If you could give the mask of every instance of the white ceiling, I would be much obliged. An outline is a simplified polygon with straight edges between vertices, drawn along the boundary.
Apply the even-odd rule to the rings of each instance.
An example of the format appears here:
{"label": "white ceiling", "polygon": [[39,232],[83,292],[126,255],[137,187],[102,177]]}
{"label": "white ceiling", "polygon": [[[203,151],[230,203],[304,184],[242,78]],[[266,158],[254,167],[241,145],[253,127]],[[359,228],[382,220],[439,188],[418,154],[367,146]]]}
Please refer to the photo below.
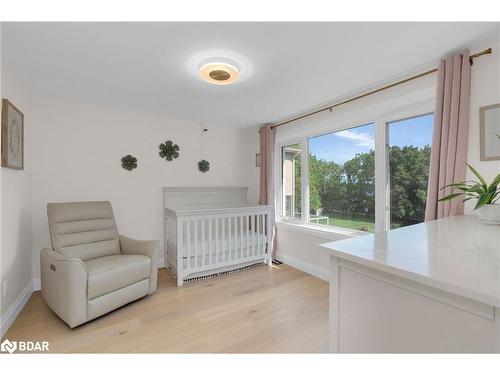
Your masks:
{"label": "white ceiling", "polygon": [[[2,68],[15,74],[33,94],[112,107],[211,125],[246,127],[273,121],[329,101],[345,94],[432,62],[445,55],[463,48],[479,46],[498,41],[498,24],[488,23],[2,23]],[[213,56],[226,57],[237,61],[241,67],[241,81],[229,86],[211,85],[198,78],[197,68],[200,61]]]}

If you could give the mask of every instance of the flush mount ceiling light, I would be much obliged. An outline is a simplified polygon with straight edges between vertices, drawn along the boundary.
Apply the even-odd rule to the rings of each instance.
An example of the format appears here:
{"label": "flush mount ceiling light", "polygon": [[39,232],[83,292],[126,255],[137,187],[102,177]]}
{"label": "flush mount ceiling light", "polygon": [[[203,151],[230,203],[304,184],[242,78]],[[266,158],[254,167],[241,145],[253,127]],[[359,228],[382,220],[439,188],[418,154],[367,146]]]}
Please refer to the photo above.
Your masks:
{"label": "flush mount ceiling light", "polygon": [[[213,48],[209,48],[198,51],[186,56],[185,66],[190,76],[199,84],[201,78],[214,86],[218,85],[220,86],[233,84],[238,85],[242,84],[252,78],[254,74],[254,64],[247,56],[237,51],[229,49]],[[212,78],[209,74],[210,70],[217,70],[228,71],[229,79],[223,80],[217,80]],[[223,65],[221,69],[213,69],[213,65]],[[208,70],[208,73],[203,74],[202,70]],[[234,75],[232,77],[229,68],[233,71]],[[212,75],[220,74],[214,72]],[[222,75],[228,77],[223,72]],[[212,69],[209,68],[212,64]]]}
{"label": "flush mount ceiling light", "polygon": [[199,70],[202,78],[208,82],[214,84],[221,85],[225,85],[233,83],[237,81],[239,77],[240,72],[238,67],[233,64],[227,62],[215,61],[202,63]]}

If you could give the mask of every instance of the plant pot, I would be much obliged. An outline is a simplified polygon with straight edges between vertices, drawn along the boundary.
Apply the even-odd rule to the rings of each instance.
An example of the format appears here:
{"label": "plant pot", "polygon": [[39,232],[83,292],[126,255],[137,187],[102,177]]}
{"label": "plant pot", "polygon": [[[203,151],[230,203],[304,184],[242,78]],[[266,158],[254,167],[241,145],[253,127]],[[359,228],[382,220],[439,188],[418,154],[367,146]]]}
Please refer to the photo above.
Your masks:
{"label": "plant pot", "polygon": [[500,205],[498,204],[488,204],[478,209],[479,216],[478,217],[479,221],[486,224],[499,225],[500,225]]}

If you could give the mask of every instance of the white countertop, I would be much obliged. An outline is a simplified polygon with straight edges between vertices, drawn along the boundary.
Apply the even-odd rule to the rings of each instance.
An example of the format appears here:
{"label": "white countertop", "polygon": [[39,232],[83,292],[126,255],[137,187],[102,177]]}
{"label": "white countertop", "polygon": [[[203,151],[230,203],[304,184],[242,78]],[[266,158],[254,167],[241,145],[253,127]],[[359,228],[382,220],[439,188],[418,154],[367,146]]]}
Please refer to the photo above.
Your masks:
{"label": "white countertop", "polygon": [[500,226],[482,224],[473,216],[456,216],[406,227],[323,244],[319,247],[331,255],[380,270],[487,304],[500,307]]}

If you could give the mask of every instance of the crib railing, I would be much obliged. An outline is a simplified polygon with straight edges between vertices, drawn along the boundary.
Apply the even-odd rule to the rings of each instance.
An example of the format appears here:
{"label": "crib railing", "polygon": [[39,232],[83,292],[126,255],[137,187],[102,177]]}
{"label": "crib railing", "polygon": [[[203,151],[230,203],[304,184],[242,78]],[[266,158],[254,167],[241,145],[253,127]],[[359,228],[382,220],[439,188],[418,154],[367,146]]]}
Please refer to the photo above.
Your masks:
{"label": "crib railing", "polygon": [[228,213],[219,213],[173,216],[166,216],[165,240],[167,255],[167,261],[171,268],[175,268],[178,285],[182,285],[184,280],[201,275],[217,272],[262,261],[271,263],[271,213],[269,209],[251,210],[242,209]]}

